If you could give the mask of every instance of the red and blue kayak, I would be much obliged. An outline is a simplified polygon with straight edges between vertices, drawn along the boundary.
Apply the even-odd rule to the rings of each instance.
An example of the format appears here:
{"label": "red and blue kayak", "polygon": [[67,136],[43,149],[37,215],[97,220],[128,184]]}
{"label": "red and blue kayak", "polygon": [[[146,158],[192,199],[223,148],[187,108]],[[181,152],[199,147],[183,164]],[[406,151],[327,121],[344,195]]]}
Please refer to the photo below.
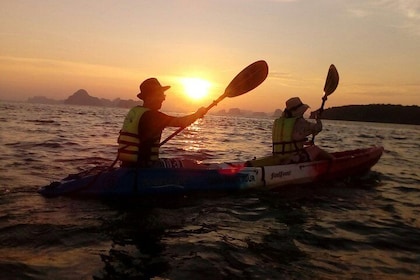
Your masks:
{"label": "red and blue kayak", "polygon": [[383,147],[374,147],[330,153],[336,158],[332,160],[324,160],[291,164],[256,167],[246,167],[244,163],[197,164],[196,166],[183,167],[182,160],[173,159],[177,163],[168,168],[116,168],[100,172],[96,174],[79,174],[68,176],[60,181],[54,182],[46,186],[41,187],[37,192],[46,197],[69,196],[92,197],[140,197],[150,195],[166,195],[205,191],[231,191],[251,189],[267,190],[301,184],[307,184],[341,179],[354,176],[364,175],[377,163],[384,151]]}

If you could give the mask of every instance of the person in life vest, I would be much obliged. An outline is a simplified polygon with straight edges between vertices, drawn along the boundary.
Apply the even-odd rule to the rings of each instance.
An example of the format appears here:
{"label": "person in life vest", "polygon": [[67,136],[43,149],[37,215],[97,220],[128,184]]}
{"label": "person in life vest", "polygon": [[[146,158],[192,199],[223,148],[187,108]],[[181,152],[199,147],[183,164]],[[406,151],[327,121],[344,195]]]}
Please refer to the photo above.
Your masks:
{"label": "person in life vest", "polygon": [[316,136],[322,129],[322,123],[318,116],[318,111],[312,112],[317,122],[311,122],[302,117],[309,107],[301,101],[299,97],[294,97],[286,100],[286,107],[281,117],[275,119],[272,131],[272,155],[264,158],[253,160],[246,163],[250,166],[259,166],[285,164],[326,159],[330,160],[334,157],[319,147],[308,141],[308,135]]}
{"label": "person in life vest", "polygon": [[143,101],[143,105],[133,107],[126,116],[118,138],[118,159],[122,162],[120,166],[156,167],[160,165],[159,156],[159,149],[162,131],[167,127],[186,127],[198,119],[203,117],[206,112],[206,108],[202,107],[192,114],[181,117],[170,116],[159,111],[165,98],[165,92],[171,86],[162,86],[156,78],[148,78],[140,84],[140,93],[136,96]]}

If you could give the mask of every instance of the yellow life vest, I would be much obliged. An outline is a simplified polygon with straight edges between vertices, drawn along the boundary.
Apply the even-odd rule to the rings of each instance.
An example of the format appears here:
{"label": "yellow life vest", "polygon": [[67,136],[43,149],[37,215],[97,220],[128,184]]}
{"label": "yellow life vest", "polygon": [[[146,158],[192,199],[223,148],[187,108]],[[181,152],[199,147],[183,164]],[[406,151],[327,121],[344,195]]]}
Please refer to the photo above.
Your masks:
{"label": "yellow life vest", "polygon": [[118,159],[124,162],[129,163],[135,163],[139,164],[142,160],[144,165],[154,161],[158,160],[159,156],[159,151],[160,137],[153,142],[151,146],[147,147],[148,145],[140,142],[138,127],[139,126],[139,122],[143,114],[150,109],[140,106],[136,106],[129,111],[124,120],[124,122],[119,134],[118,141],[119,146],[118,151]]}
{"label": "yellow life vest", "polygon": [[295,153],[303,149],[306,138],[301,140],[295,141],[292,139],[294,127],[296,122],[297,118],[288,118],[280,117],[274,121],[272,132],[272,139],[273,151],[271,156],[256,159],[246,162],[245,166],[268,166],[273,165],[288,164]]}
{"label": "yellow life vest", "polygon": [[298,151],[303,149],[305,139],[299,140],[300,141],[295,141],[292,139],[293,131],[297,118],[295,117],[291,118],[279,117],[274,122],[272,134],[273,155],[282,155],[294,153]]}

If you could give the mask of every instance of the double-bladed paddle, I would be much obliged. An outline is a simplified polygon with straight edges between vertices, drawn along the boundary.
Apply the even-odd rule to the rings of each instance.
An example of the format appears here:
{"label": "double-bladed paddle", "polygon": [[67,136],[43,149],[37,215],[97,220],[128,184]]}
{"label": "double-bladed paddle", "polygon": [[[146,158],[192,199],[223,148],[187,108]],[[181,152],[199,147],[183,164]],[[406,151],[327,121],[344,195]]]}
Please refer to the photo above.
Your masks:
{"label": "double-bladed paddle", "polygon": [[[318,117],[319,119],[324,109],[324,107],[325,103],[328,98],[328,96],[332,94],[336,89],[338,85],[339,81],[339,76],[338,72],[336,68],[332,63],[329,68],[329,69],[324,87],[324,95],[322,98],[322,103],[320,109],[318,109]],[[312,143],[314,142],[315,136],[313,136],[312,139]]]}
{"label": "double-bladed paddle", "polygon": [[[215,106],[222,100],[226,97],[232,98],[243,94],[248,92],[252,90],[261,84],[266,78],[268,74],[268,64],[264,60],[260,60],[251,64],[245,68],[239,73],[233,79],[226,88],[223,94],[217,99],[210,104],[206,109],[206,113]],[[161,146],[178,134],[186,127],[181,127],[173,133],[160,143],[160,147]]]}

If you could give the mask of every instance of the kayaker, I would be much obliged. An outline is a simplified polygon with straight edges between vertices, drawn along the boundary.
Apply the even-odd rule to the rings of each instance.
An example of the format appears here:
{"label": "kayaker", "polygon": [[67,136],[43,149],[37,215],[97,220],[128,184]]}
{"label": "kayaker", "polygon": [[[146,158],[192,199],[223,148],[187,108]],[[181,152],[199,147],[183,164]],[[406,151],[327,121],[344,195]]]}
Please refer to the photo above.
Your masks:
{"label": "kayaker", "polygon": [[159,149],[162,131],[167,127],[186,127],[195,121],[199,118],[203,117],[206,112],[206,108],[202,107],[192,114],[180,117],[170,116],[159,111],[165,98],[165,92],[171,86],[161,86],[160,82],[155,78],[150,78],[143,81],[139,87],[141,92],[136,95],[139,99],[143,100],[143,105],[134,107],[130,110],[125,118],[122,128],[119,134],[118,141],[119,146],[118,151],[118,159],[122,162],[120,166],[156,167],[160,166],[159,155]]}
{"label": "kayaker", "polygon": [[272,142],[273,148],[271,156],[257,159],[247,162],[248,166],[259,166],[285,164],[312,161],[323,159],[331,160],[334,157],[319,147],[310,142],[307,137],[311,135],[316,135],[322,131],[322,123],[318,116],[318,111],[312,113],[317,122],[311,122],[302,117],[309,107],[301,101],[299,97],[292,97],[286,101],[286,107],[281,117],[275,119],[272,131]]}

